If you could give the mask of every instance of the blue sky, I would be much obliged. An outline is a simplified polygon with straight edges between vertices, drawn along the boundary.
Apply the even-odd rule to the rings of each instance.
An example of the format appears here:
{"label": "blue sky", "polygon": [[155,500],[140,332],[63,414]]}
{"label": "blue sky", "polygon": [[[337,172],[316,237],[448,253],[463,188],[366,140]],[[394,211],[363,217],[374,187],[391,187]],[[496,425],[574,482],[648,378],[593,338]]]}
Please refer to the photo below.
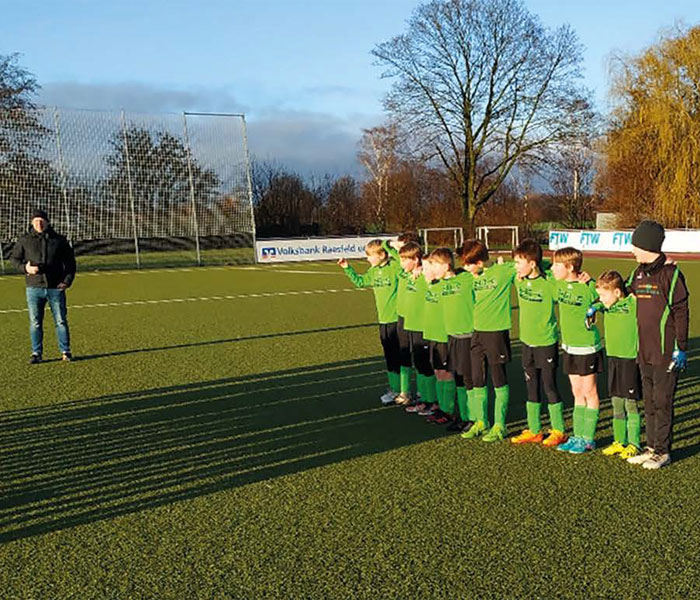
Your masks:
{"label": "blue sky", "polygon": [[[35,0],[32,4],[0,0],[0,53],[21,52],[21,64],[36,75],[43,87],[39,101],[60,106],[95,108],[121,108],[151,112],[189,110],[246,112],[249,120],[251,152],[259,158],[272,159],[306,173],[360,172],[354,157],[361,129],[378,124],[383,120],[381,100],[389,85],[369,54],[374,45],[404,31],[406,21],[418,2],[411,0],[202,0],[198,3],[178,0],[62,1]],[[585,84],[594,90],[599,105],[605,109],[608,59],[613,52],[636,53],[656,40],[659,32],[680,20],[690,25],[700,23],[700,3],[696,0],[590,0],[586,2],[566,0],[525,0],[527,7],[552,28],[568,21],[577,32],[585,48]]]}

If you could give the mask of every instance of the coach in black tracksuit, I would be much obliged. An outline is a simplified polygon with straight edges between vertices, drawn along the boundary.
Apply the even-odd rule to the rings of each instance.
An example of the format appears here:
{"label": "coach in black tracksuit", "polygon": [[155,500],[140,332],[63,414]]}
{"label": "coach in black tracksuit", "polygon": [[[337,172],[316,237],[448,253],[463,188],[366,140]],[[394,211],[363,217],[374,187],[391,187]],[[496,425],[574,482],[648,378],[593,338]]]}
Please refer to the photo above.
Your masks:
{"label": "coach in black tracksuit", "polygon": [[639,338],[638,361],[642,378],[642,388],[646,426],[647,450],[642,454],[627,460],[650,469],[657,469],[670,463],[673,411],[673,402],[679,371],[684,369],[687,361],[689,316],[688,291],[683,275],[676,264],[666,264],[667,259],[661,248],[665,235],[663,227],[658,223],[651,221],[642,221],[632,236],[633,253],[640,265],[630,276],[627,283],[637,298],[637,314]]}
{"label": "coach in black tracksuit", "polygon": [[13,249],[11,259],[16,268],[25,275],[26,285],[26,294],[30,325],[30,333],[32,348],[31,363],[41,363],[43,351],[43,320],[46,303],[50,306],[54,321],[58,343],[64,361],[71,361],[70,338],[67,318],[66,289],[72,285],[76,270],[76,264],[73,250],[66,238],[55,231],[50,225],[48,215],[42,209],[32,212],[30,232],[19,238]]}

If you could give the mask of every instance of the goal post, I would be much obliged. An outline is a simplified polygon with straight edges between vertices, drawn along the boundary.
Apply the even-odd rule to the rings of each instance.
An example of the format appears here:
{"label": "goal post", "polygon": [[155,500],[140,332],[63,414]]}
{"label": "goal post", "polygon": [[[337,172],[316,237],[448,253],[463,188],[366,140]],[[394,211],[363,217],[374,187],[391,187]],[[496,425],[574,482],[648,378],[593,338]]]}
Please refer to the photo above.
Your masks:
{"label": "goal post", "polygon": [[[506,232],[506,240],[508,232],[510,233],[510,240],[511,250],[517,247],[519,243],[519,230],[518,226],[481,226],[476,228],[476,233],[477,239],[481,240],[489,249],[491,246],[489,239],[489,235],[498,232]],[[492,235],[491,237],[492,241],[494,239]]]}
{"label": "goal post", "polygon": [[[453,241],[453,247],[456,248],[462,246],[464,242],[464,232],[462,227],[439,227],[437,228],[419,228],[418,233],[423,242],[424,251],[428,252],[431,245],[446,245],[443,240],[450,239]],[[436,244],[431,244],[431,233],[433,233],[432,239],[439,238],[440,242]]]}

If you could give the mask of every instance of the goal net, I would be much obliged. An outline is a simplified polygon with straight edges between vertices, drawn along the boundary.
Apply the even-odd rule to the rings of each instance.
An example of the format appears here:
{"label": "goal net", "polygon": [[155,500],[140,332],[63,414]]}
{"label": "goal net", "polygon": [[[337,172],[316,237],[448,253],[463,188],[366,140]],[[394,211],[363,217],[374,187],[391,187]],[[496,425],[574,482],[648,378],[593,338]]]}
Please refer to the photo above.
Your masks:
{"label": "goal net", "polygon": [[423,243],[424,251],[428,252],[436,248],[443,247],[448,247],[455,249],[462,246],[464,242],[464,232],[462,227],[445,227],[441,228],[425,228],[417,230]]}
{"label": "goal net", "polygon": [[489,250],[513,250],[519,243],[519,233],[518,226],[481,226],[476,228],[476,233],[477,239],[482,240]]}
{"label": "goal net", "polygon": [[90,268],[252,262],[255,231],[244,115],[188,113],[154,114],[62,109],[44,107],[29,111],[0,111],[0,266],[7,271],[7,258],[16,239],[28,230],[31,211],[39,207],[47,211],[55,229],[70,239],[81,266]]}

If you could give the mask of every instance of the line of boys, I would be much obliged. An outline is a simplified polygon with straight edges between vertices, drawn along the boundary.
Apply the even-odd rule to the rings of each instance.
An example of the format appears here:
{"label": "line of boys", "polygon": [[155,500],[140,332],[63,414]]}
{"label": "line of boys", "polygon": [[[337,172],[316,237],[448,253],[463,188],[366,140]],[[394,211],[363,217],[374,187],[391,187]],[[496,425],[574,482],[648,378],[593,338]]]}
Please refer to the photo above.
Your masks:
{"label": "line of boys", "polygon": [[[390,389],[380,398],[384,404],[397,403],[437,424],[448,424],[448,430],[463,432],[461,437],[491,442],[505,439],[509,389],[505,366],[511,359],[510,329],[511,325],[510,288],[515,285],[520,306],[519,319],[523,369],[527,391],[527,429],[510,440],[515,444],[538,443],[577,455],[594,449],[599,410],[596,375],[604,370],[601,337],[594,323],[596,312],[605,312],[609,391],[613,407],[614,442],[602,453],[618,456],[652,470],[670,463],[672,404],[678,373],[686,364],[688,316],[687,289],[678,267],[668,263],[661,250],[665,231],[658,223],[643,221],[635,231],[632,241],[639,265],[626,284],[619,272],[605,271],[595,283],[582,269],[582,252],[571,247],[555,251],[551,271],[543,268],[541,246],[527,239],[513,251],[514,262],[489,264],[488,249],[478,240],[467,240],[459,252],[464,269],[455,269],[452,251],[442,247],[424,258],[416,235],[403,233],[395,242],[370,241],[365,251],[371,268],[361,276],[344,260],[338,261],[357,287],[374,287]],[[555,381],[559,357],[559,334],[554,306],[559,305],[563,371],[568,375],[574,397],[573,436],[566,436],[563,406]],[[640,394],[640,369],[646,417],[647,448],[641,453],[641,417],[637,405]],[[551,429],[545,439],[541,421],[541,388],[547,400]],[[489,426],[487,374],[491,376],[495,396],[493,425]],[[419,401],[413,402],[410,393],[411,367],[415,367]]]}

